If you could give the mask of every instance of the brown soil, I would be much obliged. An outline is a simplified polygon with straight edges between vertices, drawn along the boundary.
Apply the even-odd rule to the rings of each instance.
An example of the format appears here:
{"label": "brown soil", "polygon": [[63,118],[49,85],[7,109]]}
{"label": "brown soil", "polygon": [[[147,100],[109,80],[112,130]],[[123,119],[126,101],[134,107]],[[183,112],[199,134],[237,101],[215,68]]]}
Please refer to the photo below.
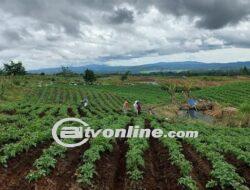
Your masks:
{"label": "brown soil", "polygon": [[[151,137],[149,140],[149,145],[150,147],[145,153],[144,159],[145,157],[144,177],[142,181],[142,186],[136,189],[147,189],[168,190],[180,190],[184,189],[184,187],[178,184],[178,179],[181,178],[181,174],[179,169],[173,165],[172,165],[170,159],[169,161],[170,156],[168,150],[164,147],[160,141],[156,139]],[[151,126],[150,121],[146,119],[144,123],[145,124],[145,128],[151,128],[152,130]]]}
{"label": "brown soil", "polygon": [[39,112],[39,118],[41,118],[45,116],[46,115],[45,112],[41,112],[40,114]]}
{"label": "brown soil", "polygon": [[237,159],[234,155],[230,154],[226,154],[225,157],[226,161],[231,164],[235,166],[236,170],[237,173],[244,178],[245,178],[246,182],[245,184],[249,187],[250,187],[250,168],[247,164],[242,161]]}
{"label": "brown soil", "polygon": [[167,150],[158,140],[154,138],[150,138],[149,142],[150,146],[150,150],[146,151],[145,156],[146,160],[144,177],[143,182],[143,188],[141,189],[147,189],[168,190],[180,190],[185,189],[180,185],[178,184],[178,180],[181,176],[179,169],[173,165],[171,163],[169,159],[169,154]]}
{"label": "brown soil", "polygon": [[32,183],[31,187],[33,187],[37,190],[72,190],[81,189],[77,182],[76,181],[76,177],[75,173],[79,164],[81,163],[81,159],[84,152],[89,146],[88,144],[83,147],[81,146],[76,148],[70,149],[69,150],[64,158],[60,158],[57,163],[56,167],[50,175],[36,182]]}
{"label": "brown soil", "polygon": [[12,110],[5,110],[1,112],[8,115],[15,115],[16,114],[16,110],[14,109]]}
{"label": "brown soil", "polygon": [[[202,158],[192,147],[192,146],[184,142],[182,142],[183,150],[183,154],[184,154],[186,159],[190,161],[193,167],[191,172],[191,176],[196,182],[199,189],[204,190],[206,189],[206,184],[211,178],[210,174],[212,169],[212,166],[209,161]],[[217,189],[221,189],[219,188],[214,188]]]}
{"label": "brown soil", "polygon": [[68,116],[73,117],[77,116],[76,115],[71,107],[69,107],[68,109],[67,107],[67,112]]}
{"label": "brown soil", "polygon": [[16,190],[31,189],[29,188],[22,188],[25,186],[29,187],[29,184],[25,177],[31,169],[34,162],[42,153],[43,149],[48,147],[50,143],[51,142],[47,142],[29,150],[26,152],[21,154],[12,159],[8,162],[8,168],[6,168],[0,167],[0,189],[5,190]]}
{"label": "brown soil", "polygon": [[118,139],[117,141],[119,149],[118,148],[119,153],[117,158],[116,169],[115,177],[113,183],[114,181],[113,189],[124,189],[125,185],[126,167],[126,154],[128,149],[128,145],[126,144],[124,139]]}
{"label": "brown soil", "polygon": [[50,110],[50,108],[47,108],[47,109],[43,111],[38,114],[39,118],[43,118],[46,114],[46,112]]}
{"label": "brown soil", "polygon": [[[90,188],[90,187],[85,188],[87,189],[91,189],[112,190],[117,190],[130,189],[129,182],[128,178],[126,174],[126,154],[128,149],[128,145],[126,143],[126,139],[117,139],[113,146],[113,150],[110,152],[106,152],[102,155],[101,159],[96,162],[96,168],[97,174],[96,174],[93,182],[94,186]],[[126,126],[126,128],[130,125],[132,124],[132,119]]]}
{"label": "brown soil", "polygon": [[102,157],[96,164],[96,169],[97,173],[95,176],[94,183],[93,181],[94,187],[91,188],[89,187],[86,189],[93,189],[110,190],[125,189],[126,185],[126,164],[125,155],[127,151],[127,145],[124,140],[125,139],[118,139],[116,143],[113,145],[113,149],[112,152],[105,152],[102,156]]}

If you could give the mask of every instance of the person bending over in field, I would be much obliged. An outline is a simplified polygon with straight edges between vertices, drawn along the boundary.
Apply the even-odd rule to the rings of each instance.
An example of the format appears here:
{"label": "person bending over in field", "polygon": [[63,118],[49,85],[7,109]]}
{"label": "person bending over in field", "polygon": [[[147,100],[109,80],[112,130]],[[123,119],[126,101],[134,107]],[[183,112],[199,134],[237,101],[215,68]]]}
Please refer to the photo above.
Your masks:
{"label": "person bending over in field", "polygon": [[81,107],[87,107],[89,102],[87,97],[85,96],[83,100],[81,102]]}
{"label": "person bending over in field", "polygon": [[129,103],[126,99],[123,105],[123,108],[124,114],[127,114],[129,110]]}
{"label": "person bending over in field", "polygon": [[134,104],[134,109],[137,115],[141,114],[141,109],[142,111],[141,104],[137,99]]}

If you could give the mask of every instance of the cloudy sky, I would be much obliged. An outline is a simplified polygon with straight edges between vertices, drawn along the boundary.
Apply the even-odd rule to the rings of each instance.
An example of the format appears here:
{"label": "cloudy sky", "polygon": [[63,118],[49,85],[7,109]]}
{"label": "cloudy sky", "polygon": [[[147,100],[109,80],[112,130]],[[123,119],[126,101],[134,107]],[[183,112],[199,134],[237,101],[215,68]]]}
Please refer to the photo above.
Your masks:
{"label": "cloudy sky", "polygon": [[22,61],[28,69],[51,67],[64,65],[71,66],[76,66],[94,63],[104,63],[112,65],[136,65],[164,61],[185,61],[190,60],[208,62],[250,61],[250,0],[133,0],[105,0],[0,0],[0,65],[13,59]]}

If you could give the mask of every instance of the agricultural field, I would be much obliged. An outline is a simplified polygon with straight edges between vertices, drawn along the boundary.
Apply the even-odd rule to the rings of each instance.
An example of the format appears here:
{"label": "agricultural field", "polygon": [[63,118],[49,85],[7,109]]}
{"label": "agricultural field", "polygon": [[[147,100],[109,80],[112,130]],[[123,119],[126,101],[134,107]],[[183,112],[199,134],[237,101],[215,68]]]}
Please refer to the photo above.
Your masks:
{"label": "agricultural field", "polygon": [[239,106],[244,103],[250,104],[250,82],[241,82],[239,83],[227,84],[222,86],[212,87],[207,88],[199,91],[197,91],[193,94],[197,97],[204,98],[206,98],[222,103],[226,105]]}
{"label": "agricultural field", "polygon": [[[179,86],[184,79],[167,79],[155,77],[157,84],[141,83],[143,79],[134,78],[127,84],[115,84],[116,78],[101,78],[97,85],[82,85],[80,77],[67,78],[52,76],[30,76],[12,79],[12,77],[1,78],[1,82],[5,89],[0,101],[0,190],[18,189],[23,190],[78,190],[83,189],[118,190],[142,189],[153,190],[163,189],[176,190],[184,190],[227,189],[246,190],[250,188],[250,127],[241,127],[225,126],[220,123],[209,124],[202,120],[183,117],[177,117],[173,119],[166,119],[164,115],[149,114],[148,107],[153,106],[171,106],[171,96],[161,88],[160,84],[171,81]],[[51,130],[56,121],[68,117],[73,117],[81,119],[96,129],[110,129],[127,128],[131,125],[137,125],[141,128],[150,129],[160,129],[165,132],[172,131],[184,131],[193,130],[199,132],[199,136],[193,139],[185,138],[106,138],[99,136],[91,139],[84,145],[74,148],[67,148],[59,145],[52,139]],[[250,84],[249,79],[225,79],[226,82],[212,82],[194,90],[191,95],[197,98],[208,99],[224,106],[234,106],[244,118],[249,120],[250,92]],[[132,104],[137,99],[142,102],[143,113],[138,116],[132,111]],[[128,114],[124,114],[122,108],[123,104],[126,99],[130,102],[131,110]],[[89,98],[89,105],[85,108],[78,107],[84,96]],[[177,92],[178,105],[185,101],[181,92]],[[200,78],[192,78],[189,82],[200,81]],[[185,79],[186,84],[190,79]]]}

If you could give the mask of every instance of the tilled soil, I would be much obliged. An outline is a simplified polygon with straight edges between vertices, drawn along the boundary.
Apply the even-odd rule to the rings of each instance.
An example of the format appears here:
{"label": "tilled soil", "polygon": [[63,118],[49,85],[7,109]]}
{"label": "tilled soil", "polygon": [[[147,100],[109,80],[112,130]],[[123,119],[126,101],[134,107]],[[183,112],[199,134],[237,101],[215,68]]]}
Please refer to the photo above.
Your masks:
{"label": "tilled soil", "polygon": [[126,164],[125,155],[127,151],[127,144],[126,144],[124,139],[119,139],[114,143],[112,152],[105,152],[102,156],[102,157],[96,164],[96,169],[97,173],[94,180],[93,185],[94,183],[94,187],[91,188],[89,187],[85,189],[95,189],[110,190],[125,189],[126,183]]}
{"label": "tilled soil", "polygon": [[87,143],[86,145],[75,148],[73,148],[69,149],[64,158],[60,158],[57,162],[56,167],[52,172],[51,175],[48,176],[34,183],[32,183],[32,186],[35,187],[35,190],[74,190],[81,189],[76,181],[76,177],[75,173],[79,164],[81,163],[81,159],[84,152],[89,146]]}
{"label": "tilled soil", "polygon": [[230,154],[226,154],[225,157],[226,161],[234,166],[235,166],[236,170],[237,173],[246,180],[246,183],[245,183],[249,188],[250,186],[250,168],[247,164],[242,161],[237,159],[234,155]]}
{"label": "tilled soil", "polygon": [[[173,165],[171,163],[169,159],[170,158],[169,154],[167,150],[158,140],[154,138],[150,138],[149,140],[150,148],[148,152],[147,150],[145,157],[147,157],[146,161],[145,170],[146,168],[145,175],[143,182],[144,189],[166,190],[180,190],[185,189],[180,185],[178,184],[178,180],[181,176],[179,169]],[[149,170],[151,171],[146,171]]]}
{"label": "tilled soil", "polygon": [[[212,170],[212,166],[210,162],[201,157],[193,148],[192,146],[184,142],[182,142],[183,150],[184,151],[182,151],[186,159],[190,161],[193,167],[191,172],[191,176],[196,182],[199,189],[204,190],[206,189],[206,184],[211,178],[210,174]],[[221,188],[217,187],[213,189],[219,189]]]}
{"label": "tilled soil", "polygon": [[0,189],[3,190],[19,190],[33,189],[29,187],[31,186],[25,178],[28,173],[32,167],[33,164],[36,159],[42,154],[42,150],[50,145],[50,142],[45,143],[41,144],[34,148],[32,148],[26,152],[19,155],[12,159],[8,162],[8,167],[6,168],[0,167]]}
{"label": "tilled soil", "polygon": [[126,142],[123,140],[117,140],[117,143],[115,144],[112,152],[106,152],[102,157],[96,164],[96,168],[97,172],[93,183],[95,187],[84,187],[87,189],[117,190],[117,189],[122,190],[173,190],[180,190],[185,189],[179,185],[177,180],[181,177],[179,170],[174,166],[173,166],[169,160],[169,155],[166,149],[155,139],[150,139],[151,148],[145,152],[145,166],[143,170],[144,174],[143,180],[135,183],[131,181],[126,173],[126,158],[125,156],[128,148]]}
{"label": "tilled soil", "polygon": [[[145,166],[142,170],[144,179],[138,182],[132,182],[126,172],[126,154],[128,150],[128,146],[125,139],[117,139],[113,146],[113,150],[110,152],[105,152],[102,156],[100,160],[96,162],[96,174],[93,181],[94,187],[82,187],[77,183],[75,173],[79,165],[82,164],[81,159],[84,152],[89,146],[88,144],[77,148],[69,149],[64,158],[59,158],[56,167],[49,176],[47,176],[36,182],[29,183],[25,178],[25,177],[32,168],[34,161],[42,154],[42,150],[50,145],[50,142],[42,144],[16,157],[8,162],[8,168],[0,167],[0,190],[84,190],[92,189],[109,190],[184,190],[185,188],[178,184],[178,180],[181,176],[179,169],[171,164],[170,157],[168,150],[162,145],[158,139],[149,138],[149,149],[145,151],[144,157],[145,161]],[[199,189],[204,190],[206,184],[211,178],[210,174],[212,169],[210,162],[202,157],[194,150],[192,146],[182,141],[183,150],[182,152],[187,160],[189,160],[193,166],[191,176],[197,183]],[[246,164],[238,160],[232,155],[225,155],[226,160],[237,168],[237,172],[246,179],[246,185],[249,186],[250,176],[250,169]],[[150,127],[146,121],[146,127]],[[221,188],[213,188],[219,190]]]}

